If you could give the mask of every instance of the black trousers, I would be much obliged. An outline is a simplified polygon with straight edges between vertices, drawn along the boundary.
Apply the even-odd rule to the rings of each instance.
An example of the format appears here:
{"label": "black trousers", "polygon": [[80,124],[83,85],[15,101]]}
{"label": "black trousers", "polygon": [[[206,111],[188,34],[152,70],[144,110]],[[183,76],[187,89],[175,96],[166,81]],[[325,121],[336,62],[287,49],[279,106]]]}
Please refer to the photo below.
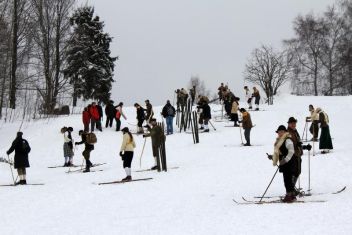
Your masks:
{"label": "black trousers", "polygon": [[133,151],[125,151],[123,157],[123,168],[131,168],[131,165],[134,153]]}
{"label": "black trousers", "polygon": [[250,136],[251,128],[246,128],[244,129],[244,133],[245,139],[247,144],[250,144]]}
{"label": "black trousers", "polygon": [[290,170],[284,170],[283,172],[284,186],[285,184],[286,193],[293,192],[294,190],[294,182],[293,177],[294,177]]}
{"label": "black trousers", "polygon": [[113,121],[114,117],[108,116],[106,118],[106,125],[105,125],[107,129],[108,125],[110,127],[112,127],[113,123]]}
{"label": "black trousers", "polygon": [[142,119],[138,119],[137,125],[138,127],[142,127],[144,120]]}
{"label": "black trousers", "polygon": [[116,118],[115,121],[116,119],[116,131],[120,131],[121,123],[120,119]]}

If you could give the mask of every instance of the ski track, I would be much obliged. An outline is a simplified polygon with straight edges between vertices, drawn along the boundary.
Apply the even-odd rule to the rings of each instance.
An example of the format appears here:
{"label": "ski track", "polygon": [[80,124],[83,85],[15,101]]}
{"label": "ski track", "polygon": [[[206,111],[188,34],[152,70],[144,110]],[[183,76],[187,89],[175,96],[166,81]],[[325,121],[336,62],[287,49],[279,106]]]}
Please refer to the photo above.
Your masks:
{"label": "ski track", "polygon": [[[32,150],[29,156],[31,168],[27,169],[27,182],[32,183],[46,183],[42,186],[0,187],[0,234],[165,234],[283,234],[350,234],[352,214],[351,173],[352,164],[351,155],[352,147],[350,137],[351,129],[347,123],[352,111],[352,97],[298,97],[286,95],[277,99],[273,107],[264,106],[266,112],[251,112],[252,120],[256,125],[251,134],[253,147],[239,147],[241,141],[238,128],[225,128],[222,122],[213,122],[218,131],[209,126],[210,133],[200,135],[200,144],[194,146],[192,135],[179,133],[167,137],[166,147],[168,166],[180,168],[166,172],[133,172],[139,169],[139,159],[144,140],[142,136],[134,136],[137,145],[132,166],[132,175],[134,179],[151,177],[153,180],[123,184],[100,186],[92,184],[120,180],[125,176],[119,152],[122,134],[111,129],[103,129],[102,133],[96,132],[98,141],[90,157],[93,163],[108,163],[93,169],[102,171],[84,174],[80,173],[66,174],[67,168],[50,169],[46,167],[63,164],[63,139],[59,129],[65,125],[74,127],[73,139],[80,141],[77,131],[82,128],[80,115],[44,120],[33,121],[24,125],[24,136],[30,143]],[[234,204],[233,198],[240,201],[242,196],[249,198],[263,193],[276,169],[266,157],[266,152],[272,153],[276,135],[275,130],[281,124],[285,125],[290,115],[298,118],[297,128],[301,136],[303,130],[305,117],[309,115],[308,108],[309,103],[321,108],[328,113],[330,120],[330,131],[333,138],[334,152],[327,155],[311,156],[311,187],[314,193],[334,191],[346,185],[346,191],[340,194],[315,196],[314,199],[328,200],[324,203],[249,205],[244,207]],[[6,158],[6,152],[15,136],[20,122],[0,125],[0,157]],[[282,174],[278,173],[266,195],[280,195],[285,193]],[[142,169],[150,168],[153,164],[150,138],[148,139],[142,160]],[[8,184],[12,182],[9,166],[0,162],[0,184]],[[128,120],[122,120],[122,127],[128,125],[133,132],[136,127],[126,123],[135,123],[135,108],[125,108]],[[307,152],[304,152],[300,187],[307,188]],[[82,165],[82,144],[75,151],[74,164]],[[154,110],[160,122],[160,106]],[[220,110],[220,106],[212,105],[213,109]],[[319,143],[315,143],[316,150]]]}

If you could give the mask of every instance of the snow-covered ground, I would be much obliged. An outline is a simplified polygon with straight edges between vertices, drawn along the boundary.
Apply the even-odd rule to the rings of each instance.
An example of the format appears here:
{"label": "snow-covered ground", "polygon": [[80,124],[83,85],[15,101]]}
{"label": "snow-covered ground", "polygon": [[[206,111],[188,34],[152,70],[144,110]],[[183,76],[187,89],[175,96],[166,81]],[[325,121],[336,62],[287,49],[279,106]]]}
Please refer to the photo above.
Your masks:
{"label": "snow-covered ground", "polygon": [[[93,173],[65,173],[67,168],[48,169],[48,166],[63,165],[62,147],[63,138],[59,131],[62,126],[72,126],[74,130],[74,139],[79,141],[78,130],[82,128],[80,115],[24,123],[23,131],[32,148],[30,155],[31,168],[27,169],[27,182],[32,183],[46,183],[42,186],[0,187],[0,234],[176,234],[352,234],[352,192],[351,126],[348,121],[352,112],[352,97],[305,97],[285,96],[278,99],[273,107],[263,106],[265,112],[251,112],[253,123],[256,125],[251,134],[253,147],[240,147],[241,142],[239,129],[223,127],[231,123],[213,122],[217,129],[207,134],[200,134],[200,144],[193,145],[192,135],[184,133],[168,136],[166,146],[169,167],[180,167],[163,173],[151,172],[133,172],[132,178],[154,177],[152,181],[133,182],[125,184],[99,186],[93,183],[117,180],[125,177],[121,159],[118,155],[123,134],[112,129],[104,129],[102,133],[97,132],[98,142],[91,156],[93,163],[108,163],[95,169],[104,169]],[[311,157],[311,185],[314,193],[332,192],[347,185],[346,191],[337,195],[318,195],[303,200],[319,199],[328,201],[324,203],[248,205],[238,205],[233,202],[233,198],[240,200],[242,196],[250,199],[262,194],[274,173],[275,169],[267,158],[266,153],[271,153],[276,136],[275,130],[281,124],[285,124],[291,115],[299,120],[297,127],[302,135],[309,103],[322,108],[329,114],[331,134],[333,138],[334,151],[327,155],[317,154]],[[9,124],[0,124],[0,157],[6,157],[6,152],[15,136],[20,123],[16,122]],[[282,174],[278,174],[269,190],[267,195],[282,195],[285,191],[282,178]],[[8,164],[0,163],[0,184],[9,184],[12,180]],[[142,162],[142,169],[151,167],[153,163],[150,140],[148,139]],[[136,136],[137,146],[133,163],[133,170],[139,170],[139,159],[144,139],[140,136]],[[308,186],[307,151],[305,153],[300,184],[305,190]],[[134,129],[135,118],[135,109],[126,107],[127,120],[121,125]],[[82,164],[82,145],[75,150],[74,164]],[[213,106],[213,111],[220,110],[220,106]],[[213,112],[213,116],[218,116],[221,112]]]}

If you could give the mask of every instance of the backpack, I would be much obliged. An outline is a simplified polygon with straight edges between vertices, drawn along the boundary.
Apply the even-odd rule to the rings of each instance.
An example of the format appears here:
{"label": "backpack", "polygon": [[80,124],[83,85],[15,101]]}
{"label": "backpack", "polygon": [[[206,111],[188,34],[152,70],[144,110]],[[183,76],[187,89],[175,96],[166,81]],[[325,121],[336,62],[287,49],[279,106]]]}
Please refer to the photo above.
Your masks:
{"label": "backpack", "polygon": [[170,116],[174,116],[175,114],[173,109],[172,106],[169,106],[167,109],[167,115]]}
{"label": "backpack", "polygon": [[89,144],[93,144],[97,143],[97,138],[95,134],[93,133],[87,133],[86,136],[86,142]]}

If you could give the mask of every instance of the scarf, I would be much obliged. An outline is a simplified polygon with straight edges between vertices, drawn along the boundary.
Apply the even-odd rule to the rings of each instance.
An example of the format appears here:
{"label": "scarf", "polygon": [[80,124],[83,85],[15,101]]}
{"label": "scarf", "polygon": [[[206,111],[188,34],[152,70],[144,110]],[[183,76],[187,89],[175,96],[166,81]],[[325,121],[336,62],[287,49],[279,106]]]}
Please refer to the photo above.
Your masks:
{"label": "scarf", "polygon": [[273,166],[277,166],[278,160],[279,162],[279,157],[281,153],[280,150],[280,148],[287,138],[291,138],[290,132],[289,134],[288,132],[286,133],[280,137],[277,138],[274,145],[274,151],[272,160],[273,162]]}

